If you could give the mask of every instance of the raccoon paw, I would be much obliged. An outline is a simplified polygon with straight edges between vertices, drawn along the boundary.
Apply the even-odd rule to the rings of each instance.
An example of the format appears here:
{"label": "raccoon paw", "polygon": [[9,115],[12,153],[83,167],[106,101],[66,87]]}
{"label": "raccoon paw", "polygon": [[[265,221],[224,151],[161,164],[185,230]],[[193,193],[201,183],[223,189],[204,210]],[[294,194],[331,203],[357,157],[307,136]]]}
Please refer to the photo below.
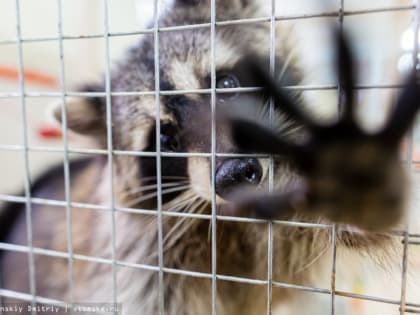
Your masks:
{"label": "raccoon paw", "polygon": [[[404,134],[412,124],[419,108],[420,90],[414,70],[401,93],[391,116],[383,129],[373,134],[368,134],[359,127],[354,116],[354,85],[353,62],[348,44],[341,33],[337,33],[338,56],[337,61],[340,96],[343,107],[340,120],[330,125],[324,125],[316,122],[293,103],[277,85],[274,79],[256,65],[252,65],[252,73],[288,116],[302,125],[308,132],[308,137],[301,143],[292,143],[287,141],[272,130],[255,122],[231,118],[233,139],[245,151],[285,155],[293,161],[305,182],[306,191],[299,190],[299,199],[305,199],[305,204],[298,211],[321,215],[335,222],[350,223],[369,230],[380,230],[388,228],[398,222],[403,213],[406,185],[403,168],[399,159],[399,146]],[[238,209],[247,208],[252,215],[271,219],[282,217],[289,212],[291,200],[296,197],[294,193],[277,192],[270,197],[263,194],[261,198],[254,196],[258,201],[247,198],[238,205]]]}

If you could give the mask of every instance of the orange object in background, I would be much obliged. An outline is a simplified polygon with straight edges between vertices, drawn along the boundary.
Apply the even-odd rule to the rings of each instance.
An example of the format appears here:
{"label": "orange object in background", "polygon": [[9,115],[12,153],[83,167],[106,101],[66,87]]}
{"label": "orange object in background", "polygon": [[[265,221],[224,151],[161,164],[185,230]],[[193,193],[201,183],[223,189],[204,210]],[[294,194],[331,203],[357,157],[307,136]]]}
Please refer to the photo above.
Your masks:
{"label": "orange object in background", "polygon": [[57,139],[62,137],[62,133],[60,129],[56,127],[52,126],[44,125],[45,126],[41,126],[38,130],[38,134],[41,138],[48,139]]}
{"label": "orange object in background", "polygon": [[[51,87],[57,87],[58,83],[56,79],[50,75],[44,74],[40,72],[32,70],[24,70],[24,73],[23,73],[25,81],[29,82],[33,84],[41,85]],[[14,68],[6,66],[0,66],[0,78],[2,78],[15,81],[19,80],[19,71]]]}
{"label": "orange object in background", "polygon": [[[354,298],[350,300],[351,314],[356,314],[360,315],[364,313],[364,301],[360,299]],[[354,281],[352,291],[357,294],[362,294],[363,292],[363,283],[361,278],[357,277]]]}
{"label": "orange object in background", "polygon": [[[23,76],[26,83],[47,87],[53,88],[58,87],[58,83],[57,79],[52,76],[43,73],[35,70],[28,70],[23,70]],[[44,139],[57,139],[63,137],[60,129],[54,126],[45,125],[40,127],[37,131],[38,136]],[[0,65],[0,78],[12,81],[19,81],[19,70],[8,66]]]}

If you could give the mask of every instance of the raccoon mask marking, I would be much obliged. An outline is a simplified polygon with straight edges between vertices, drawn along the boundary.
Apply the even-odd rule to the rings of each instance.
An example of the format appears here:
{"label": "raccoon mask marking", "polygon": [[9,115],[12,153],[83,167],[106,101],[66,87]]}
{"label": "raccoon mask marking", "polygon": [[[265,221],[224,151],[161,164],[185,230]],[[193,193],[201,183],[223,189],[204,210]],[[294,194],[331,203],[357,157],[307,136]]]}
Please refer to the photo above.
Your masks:
{"label": "raccoon mask marking", "polygon": [[[164,95],[160,97],[160,142],[162,152],[172,152],[209,153],[211,149],[211,110],[209,94],[187,94],[183,95]],[[175,33],[161,33],[160,38],[160,89],[164,91],[192,89],[210,89],[209,31],[205,29]],[[112,96],[113,142],[115,150],[140,151],[152,152],[156,150],[155,99],[149,96]],[[255,29],[239,27],[220,29],[217,36],[217,48],[220,48],[220,57],[216,58],[216,88],[256,87],[256,81],[249,75],[246,64],[249,52],[245,54],[243,46],[233,47],[235,32],[240,33],[252,40],[249,33]],[[211,184],[210,159],[201,157],[161,157],[163,184],[168,184],[171,188],[164,198],[165,203],[183,192],[181,187],[177,193],[173,192],[176,182],[182,182],[185,190],[190,189],[206,201],[211,201]],[[145,38],[136,49],[131,50],[126,62],[122,62],[115,70],[111,79],[112,91],[153,90],[153,62],[150,58],[153,51],[153,38]],[[266,180],[267,162],[261,159],[249,158],[234,159],[218,157],[216,163],[216,191],[220,203],[232,189],[239,185],[263,186],[262,181]],[[73,131],[95,137],[100,145],[104,146],[106,131],[104,120],[105,104],[104,99],[94,98],[87,98],[67,103],[69,120],[68,125]],[[116,180],[122,192],[136,191],[135,196],[139,196],[137,187],[156,185],[156,159],[152,157],[138,157],[118,155],[114,158],[116,165]],[[268,105],[263,94],[249,93],[216,93],[216,110],[221,112],[227,109],[234,109],[252,102],[261,104],[256,115],[268,115]],[[216,124],[216,153],[240,153],[239,149],[230,138],[229,126],[220,121]],[[297,128],[296,124],[277,113],[279,127],[286,136]],[[284,84],[295,85],[300,80],[294,68],[289,66],[283,73],[283,78],[289,80]],[[137,204],[127,200],[117,200],[125,206],[145,207],[142,203]],[[150,198],[147,208],[156,206],[156,198]],[[278,71],[283,70],[281,57],[277,61]],[[61,108],[57,108],[55,115],[60,121]],[[268,58],[261,56],[263,62],[268,69]],[[254,47],[256,56],[262,55],[258,47]],[[279,169],[288,167],[278,161]],[[174,43],[181,43],[185,45],[174,45]],[[186,180],[191,184],[187,188]],[[103,127],[96,131],[98,125]]]}

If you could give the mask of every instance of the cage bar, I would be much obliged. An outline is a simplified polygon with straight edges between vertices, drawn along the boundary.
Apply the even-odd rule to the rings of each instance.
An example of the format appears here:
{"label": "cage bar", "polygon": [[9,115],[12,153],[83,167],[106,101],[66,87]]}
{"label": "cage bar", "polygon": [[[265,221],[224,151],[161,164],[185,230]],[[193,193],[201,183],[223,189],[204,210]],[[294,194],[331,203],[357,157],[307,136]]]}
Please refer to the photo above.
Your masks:
{"label": "cage bar", "polygon": [[[110,193],[109,194],[110,199],[111,231],[111,245],[112,267],[112,290],[113,302],[115,305],[118,301],[116,263],[116,237],[115,208],[113,177],[113,162],[112,117],[111,88],[111,83],[109,37],[109,28],[108,5],[108,0],[103,0],[104,28],[104,32],[103,37],[105,44],[105,82],[106,104],[106,123],[107,145],[108,176]],[[118,315],[117,309],[114,315]]]}
{"label": "cage bar", "polygon": [[159,266],[158,289],[159,289],[158,296],[158,303],[159,307],[158,310],[160,315],[164,315],[165,311],[164,302],[164,284],[163,257],[164,253],[163,248],[163,227],[162,204],[162,196],[161,157],[160,134],[160,71],[159,48],[159,0],[154,0],[154,30],[153,34],[154,38],[154,67],[155,89],[155,99],[156,117],[155,121],[156,135],[156,163],[157,185],[157,209],[158,231],[158,262]]}
{"label": "cage bar", "polygon": [[[268,225],[267,246],[267,311],[267,315],[270,315],[272,312],[272,298],[273,264],[273,224],[271,220],[266,224]],[[271,14],[270,21],[270,36],[269,59],[269,72],[272,77],[275,73],[275,66],[276,48],[275,41],[276,33],[275,31],[276,27],[275,12],[276,8],[275,4],[275,0],[271,0],[270,7]],[[272,156],[269,157],[268,182],[269,193],[273,191],[274,173],[274,161]],[[273,97],[270,96],[269,105],[269,122],[271,126],[273,122],[274,104]]]}
{"label": "cage bar", "polygon": [[31,188],[28,151],[26,149],[28,146],[28,130],[26,106],[26,100],[24,95],[25,87],[23,55],[23,51],[21,39],[20,3],[20,0],[15,0],[16,16],[16,39],[18,46],[18,60],[19,82],[21,110],[23,129],[24,159],[25,176],[24,183],[25,197],[26,217],[27,241],[29,249],[28,253],[29,285],[30,292],[32,296],[31,303],[32,308],[30,314],[35,315],[37,313],[34,307],[36,304],[36,290],[35,267],[33,249],[32,219],[32,205],[30,200],[31,196]]}
{"label": "cage bar", "polygon": [[[337,90],[338,86],[330,84],[326,85],[314,85],[281,86],[285,90],[308,91]],[[356,84],[353,89],[358,90],[381,89],[401,89],[406,86],[403,84],[373,84],[369,85],[365,84],[361,85]],[[189,90],[169,90],[167,91],[161,90],[159,95],[174,95],[197,94],[211,94],[211,89],[191,89]],[[238,93],[255,92],[263,89],[260,87],[239,87],[237,88],[216,88],[216,93]],[[111,92],[111,96],[150,96],[155,95],[155,91],[123,91],[119,92]],[[64,96],[102,97],[106,97],[106,92],[83,92],[67,91]],[[61,97],[61,92],[27,92],[23,95],[26,97]],[[23,94],[14,92],[3,93],[0,93],[0,98],[20,98]]]}
{"label": "cage bar", "polygon": [[74,292],[74,275],[73,264],[72,219],[71,197],[70,182],[69,154],[68,147],[67,117],[67,113],[65,95],[66,91],[64,58],[62,20],[62,0],[57,0],[57,7],[58,25],[57,24],[60,65],[60,80],[61,96],[62,134],[64,154],[64,160],[63,164],[64,172],[64,184],[66,208],[66,220],[67,238],[68,264],[68,272],[69,302],[70,307],[69,311],[70,315],[73,315]]}

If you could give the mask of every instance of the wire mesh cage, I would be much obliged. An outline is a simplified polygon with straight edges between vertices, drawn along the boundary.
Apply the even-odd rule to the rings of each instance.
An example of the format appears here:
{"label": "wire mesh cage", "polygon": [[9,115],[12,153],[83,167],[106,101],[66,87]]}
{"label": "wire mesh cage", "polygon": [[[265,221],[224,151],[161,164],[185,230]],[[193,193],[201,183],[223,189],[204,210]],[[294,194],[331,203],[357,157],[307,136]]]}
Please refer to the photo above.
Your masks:
{"label": "wire mesh cage", "polygon": [[[224,297],[219,295],[220,287],[233,283],[255,287],[256,294],[263,297],[264,305],[258,305],[258,314],[319,314],[359,314],[380,312],[384,314],[420,313],[420,306],[417,269],[420,265],[418,249],[420,234],[412,220],[407,220],[405,228],[387,233],[401,245],[393,254],[398,255],[398,266],[384,266],[389,277],[377,274],[372,266],[361,271],[366,264],[350,262],[355,254],[337,248],[337,226],[332,224],[281,220],[269,221],[218,214],[215,185],[218,157],[240,158],[246,156],[266,159],[268,167],[267,178],[269,191],[273,191],[276,182],[273,156],[217,152],[217,94],[237,92],[242,93],[260,91],[260,86],[229,88],[217,87],[217,33],[219,28],[242,25],[267,25],[269,71],[274,75],[279,24],[293,23],[302,40],[311,43],[297,48],[298,58],[311,61],[311,55],[322,56],[310,74],[322,81],[284,87],[306,93],[309,99],[320,98],[314,107],[330,100],[334,106],[326,110],[336,114],[340,86],[332,82],[325,66],[331,59],[331,46],[317,47],[316,42],[325,37],[325,33],[315,36],[311,31],[318,20],[329,26],[334,23],[354,31],[357,54],[364,68],[355,88],[364,106],[359,112],[362,117],[370,102],[379,107],[370,108],[372,116],[380,116],[387,111],[383,104],[403,86],[395,72],[401,52],[396,42],[401,36],[412,45],[403,53],[409,55],[408,64],[400,61],[401,67],[417,64],[419,13],[419,1],[378,1],[366,3],[351,0],[331,2],[309,12],[287,12],[288,5],[274,0],[265,0],[266,15],[243,18],[239,11],[235,19],[217,20],[217,0],[209,1],[208,21],[194,24],[160,25],[160,16],[167,11],[166,1],[153,0],[153,18],[148,27],[131,30],[110,27],[120,4],[112,0],[97,1],[90,9],[102,9],[98,17],[88,17],[102,26],[92,32],[65,32],[63,21],[73,18],[64,15],[71,5],[64,0],[51,1],[42,11],[50,26],[48,35],[33,34],[25,37],[28,32],[22,9],[29,4],[23,0],[8,2],[8,14],[15,14],[15,22],[11,28],[16,37],[0,39],[0,46],[16,63],[15,71],[0,66],[0,72],[17,81],[13,87],[0,90],[0,100],[4,105],[5,118],[9,108],[19,109],[18,118],[13,124],[17,134],[0,144],[0,156],[6,176],[0,192],[0,200],[5,203],[24,206],[24,239],[17,242],[0,241],[0,251],[20,254],[18,267],[25,263],[27,290],[22,291],[0,284],[0,314],[14,313],[10,306],[17,301],[30,305],[28,313],[39,314],[53,311],[35,307],[40,305],[63,307],[66,313],[79,313],[70,306],[83,302],[100,302],[120,306],[106,312],[118,314],[130,308],[121,299],[121,280],[118,275],[121,268],[131,269],[133,279],[136,272],[155,274],[156,278],[156,311],[164,315],[169,293],[165,290],[166,276],[173,276],[171,281],[180,281],[177,277],[205,279],[208,283],[210,300],[202,302],[203,314],[229,314],[219,306]],[[178,89],[162,87],[163,75],[160,62],[152,62],[150,90],[114,90],[112,81],[113,47],[122,38],[129,42],[146,37],[152,38],[153,61],[161,60],[162,49],[160,37],[198,29],[208,30],[209,88]],[[209,140],[211,150],[207,152],[170,152],[161,149],[162,111],[162,98],[191,95],[208,95],[211,114]],[[308,266],[322,256],[326,259],[322,265],[328,272],[319,283],[284,281],[275,277],[277,264],[272,255],[280,249],[276,245],[276,231],[283,228],[320,231],[328,235],[328,242],[317,257],[309,257]],[[208,201],[210,212],[173,211],[164,207],[168,184],[162,176],[162,161],[164,159],[193,158],[209,159],[211,196]],[[259,278],[238,272],[223,273],[218,270],[218,259],[225,254],[218,249],[218,227],[226,223],[265,226],[265,236],[260,245],[265,277]],[[114,144],[113,101],[125,97],[147,98],[154,110],[155,150],[123,150]],[[209,270],[193,269],[165,265],[167,231],[164,224],[167,218],[205,221],[208,225]],[[156,201],[156,209],[129,207],[119,205],[114,177],[117,172],[114,161],[122,156],[155,159],[156,184],[152,193]],[[103,99],[106,135],[104,147],[98,148],[89,143],[74,146],[72,134],[68,132],[68,110],[66,106],[72,96]],[[116,222],[116,215],[143,215],[153,219],[156,243],[156,261],[150,263],[145,260],[120,257],[118,246],[125,242],[118,234],[126,236]],[[106,164],[102,183],[95,183],[107,192],[107,202],[89,203],[75,200],[72,190],[72,158],[86,155],[105,157]],[[53,144],[34,141],[31,128],[31,115],[40,110],[31,108],[34,100],[47,103],[53,100],[61,104],[62,139]],[[72,219],[77,210],[98,213],[107,222],[109,254],[103,255],[75,250],[75,242],[89,242],[89,232],[80,232]],[[53,207],[62,214],[60,230],[65,242],[61,248],[39,246],[33,237],[38,206]],[[61,187],[62,199],[43,197],[33,193],[34,174],[46,165],[43,153],[61,160],[62,183],[56,184]],[[111,289],[109,300],[90,301],[88,296],[81,302],[77,293],[84,283],[76,283],[81,263],[89,264],[106,278]],[[39,256],[60,260],[67,267],[58,271],[65,282],[67,293],[65,297],[40,295],[37,280],[42,272],[58,272],[35,263]],[[95,62],[102,60],[96,68],[104,67],[103,90],[76,91],[71,85],[84,79],[69,77],[78,75],[78,69]],[[57,65],[51,76],[32,72],[26,68],[25,53],[38,44],[49,44],[56,55],[55,60],[36,60],[43,67]],[[405,142],[403,162],[409,172],[415,176],[417,167],[416,150],[416,128],[412,129]],[[383,34],[376,41],[366,36],[358,43],[357,34],[369,33],[368,27],[376,28],[374,35]],[[65,47],[70,42],[95,41],[89,49]],[[12,180],[23,184],[24,193],[19,195],[10,194]],[[80,59],[80,50],[91,60],[80,60],[81,67],[74,60],[70,62],[64,58],[78,50],[75,60]],[[356,264],[360,272],[347,282],[343,278]],[[302,294],[290,301],[278,297],[284,294]],[[374,284],[365,284],[367,273],[372,275]],[[302,2],[301,8],[313,8],[310,4]],[[94,45],[102,55],[89,51]],[[274,112],[274,101],[270,100],[270,113]],[[411,29],[406,36],[400,32],[407,28]],[[251,309],[252,301],[242,304]],[[22,172],[23,181],[16,180]],[[388,280],[398,273],[398,279]],[[366,73],[375,70],[375,76]],[[55,224],[47,220],[44,225]],[[306,252],[300,252],[303,260]],[[390,288],[379,283],[388,283]]]}

